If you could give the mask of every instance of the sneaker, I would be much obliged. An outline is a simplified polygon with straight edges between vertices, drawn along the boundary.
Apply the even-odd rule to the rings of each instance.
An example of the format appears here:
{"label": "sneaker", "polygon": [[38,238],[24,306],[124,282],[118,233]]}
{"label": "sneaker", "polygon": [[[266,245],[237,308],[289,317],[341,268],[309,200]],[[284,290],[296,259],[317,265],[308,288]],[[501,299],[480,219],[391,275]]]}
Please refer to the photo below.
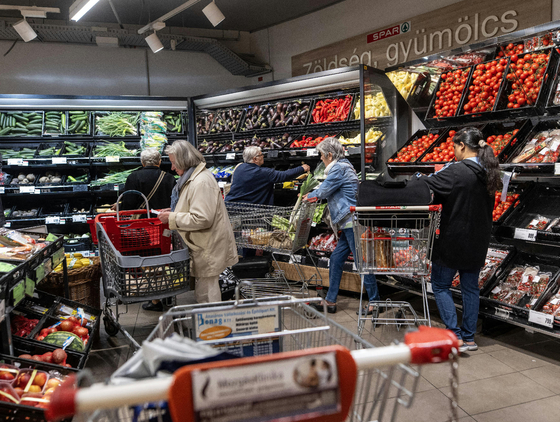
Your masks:
{"label": "sneaker", "polygon": [[145,302],[147,303],[142,304],[142,309],[149,311],[162,312],[163,312],[163,305],[161,301],[155,304],[151,301]]}
{"label": "sneaker", "polygon": [[474,342],[469,342],[471,343],[464,342],[458,349],[460,353],[464,353],[468,351],[474,351],[478,350],[478,347],[476,343]]}

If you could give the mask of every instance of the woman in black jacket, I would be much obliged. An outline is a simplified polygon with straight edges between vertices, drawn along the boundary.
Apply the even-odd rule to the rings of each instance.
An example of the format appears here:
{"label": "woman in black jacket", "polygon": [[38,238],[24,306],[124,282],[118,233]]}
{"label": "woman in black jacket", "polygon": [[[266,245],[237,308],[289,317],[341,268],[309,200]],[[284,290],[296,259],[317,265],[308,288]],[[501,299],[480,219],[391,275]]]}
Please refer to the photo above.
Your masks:
{"label": "woman in black jacket", "polygon": [[[439,236],[435,240],[432,255],[432,269],[431,282],[440,315],[447,328],[453,331],[458,337],[461,352],[478,350],[474,341],[479,309],[479,290],[478,283],[480,270],[484,265],[491,234],[494,192],[501,187],[501,181],[498,162],[491,147],[484,142],[481,132],[474,128],[464,128],[456,133],[453,139],[455,155],[457,162],[449,164],[441,170],[430,176],[422,176],[421,180],[425,181],[434,194],[434,203],[442,204],[442,210]],[[454,277],[458,270],[460,277],[463,305],[463,319],[461,328],[457,327],[457,316],[450,288]]]}

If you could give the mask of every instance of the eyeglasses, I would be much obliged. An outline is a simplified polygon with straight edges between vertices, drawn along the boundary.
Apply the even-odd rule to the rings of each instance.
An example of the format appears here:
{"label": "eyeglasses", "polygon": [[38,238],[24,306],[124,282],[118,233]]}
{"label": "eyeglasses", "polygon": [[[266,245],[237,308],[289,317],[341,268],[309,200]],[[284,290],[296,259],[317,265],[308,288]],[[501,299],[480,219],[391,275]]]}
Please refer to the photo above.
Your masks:
{"label": "eyeglasses", "polygon": [[262,157],[265,155],[261,153],[262,154],[260,154],[255,157]]}

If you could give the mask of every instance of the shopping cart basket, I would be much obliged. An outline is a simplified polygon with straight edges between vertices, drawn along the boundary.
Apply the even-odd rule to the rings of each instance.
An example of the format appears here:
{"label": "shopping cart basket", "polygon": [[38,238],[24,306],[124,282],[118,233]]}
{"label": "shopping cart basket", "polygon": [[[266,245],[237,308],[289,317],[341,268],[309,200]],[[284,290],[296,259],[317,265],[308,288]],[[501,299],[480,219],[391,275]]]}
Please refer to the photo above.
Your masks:
{"label": "shopping cart basket", "polygon": [[[285,420],[334,421],[373,421],[394,420],[399,407],[411,405],[419,378],[419,372],[407,365],[452,361],[452,396],[450,400],[452,416],[457,420],[457,355],[458,341],[451,331],[435,328],[423,327],[406,335],[404,344],[376,348],[304,303],[300,298],[272,297],[262,299],[177,307],[162,316],[160,322],[150,337],[150,342],[177,333],[185,335],[192,333],[192,323],[213,315],[237,314],[238,321],[250,315],[265,314],[278,324],[268,326],[267,333],[255,334],[253,341],[279,341],[279,354],[263,346],[254,356],[181,367],[172,377],[134,381],[123,385],[95,385],[87,389],[75,390],[71,385],[63,386],[53,394],[47,414],[49,418],[93,411],[92,421],[148,420],[199,421]],[[200,342],[231,351],[236,350],[239,336]],[[129,407],[148,403],[145,407]],[[395,394],[392,409],[390,402]]]}
{"label": "shopping cart basket", "polygon": [[[351,207],[356,248],[355,264],[362,279],[362,292],[360,296],[360,307],[358,323],[358,331],[360,335],[368,315],[362,315],[363,310],[362,305],[364,274],[405,275],[419,277],[422,285],[422,294],[423,314],[421,318],[407,301],[368,301],[368,306],[373,307],[372,321],[374,328],[379,324],[398,325],[408,325],[431,324],[428,305],[425,275],[429,275],[429,266],[434,239],[439,233],[441,205],[431,205],[429,206],[403,206]],[[384,318],[379,316],[385,312]]]}
{"label": "shopping cart basket", "polygon": [[[303,201],[298,208],[231,202],[226,202],[226,206],[238,248],[259,249],[270,251],[278,269],[280,255],[287,255],[296,272],[297,281],[289,281],[284,272],[278,271],[269,278],[265,279],[250,279],[257,296],[262,297],[286,294],[301,297],[309,297],[308,287],[313,284],[319,291],[322,287],[322,279],[314,259],[306,248],[316,204]],[[307,252],[306,263],[310,263],[314,270],[307,278],[301,266],[301,256],[295,253],[303,248]],[[242,294],[247,298],[249,292],[243,289]]]}
{"label": "shopping cart basket", "polygon": [[[138,255],[127,247],[125,253],[120,252],[113,243],[110,236],[102,223],[97,223],[97,234],[101,263],[104,294],[106,300],[104,306],[104,324],[107,334],[114,336],[120,330],[137,349],[141,346],[118,324],[119,314],[119,302],[125,305],[142,301],[160,299],[189,291],[189,255],[187,247],[177,232],[167,230],[167,233],[162,233],[162,237],[169,237],[161,243],[167,243],[174,248],[165,254],[143,256],[148,250],[152,253],[154,249],[140,248]],[[115,305],[115,314],[110,310]]]}

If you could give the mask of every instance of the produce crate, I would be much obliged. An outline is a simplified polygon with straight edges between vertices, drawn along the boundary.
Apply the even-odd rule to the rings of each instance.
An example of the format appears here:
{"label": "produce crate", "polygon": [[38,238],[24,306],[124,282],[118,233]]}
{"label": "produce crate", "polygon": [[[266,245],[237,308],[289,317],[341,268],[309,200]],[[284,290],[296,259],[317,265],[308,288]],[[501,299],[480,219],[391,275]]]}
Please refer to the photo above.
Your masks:
{"label": "produce crate", "polygon": [[[26,206],[21,206],[15,205],[17,206],[14,206],[10,215],[10,219],[21,219],[38,218],[41,210],[40,207],[34,208],[30,208]],[[21,215],[20,213],[24,212],[33,211],[31,210],[36,210],[30,215]]]}
{"label": "produce crate", "polygon": [[[557,72],[559,60],[559,54],[557,50],[553,48],[547,48],[549,49],[537,51],[536,54],[548,54],[548,60],[544,68],[545,69],[537,98],[535,102],[531,104],[527,101],[523,107],[513,108],[508,107],[513,94],[513,84],[518,84],[523,83],[519,77],[515,77],[511,80],[507,80],[498,102],[496,110],[508,110],[510,118],[514,118],[524,116],[535,116],[543,114],[545,108],[547,104],[547,100],[550,98],[549,94],[555,78],[555,72]],[[510,62],[508,74],[516,75],[512,68],[515,63]]]}
{"label": "produce crate", "polygon": [[518,143],[522,143],[530,133],[533,127],[531,122],[528,118],[523,120],[498,122],[485,125],[481,130],[485,140],[488,142],[488,138],[491,136],[504,135],[515,130],[519,131],[502,147],[497,156],[500,163],[505,163]]}
{"label": "produce crate", "polygon": [[[504,222],[517,206],[518,206],[524,201],[531,191],[535,186],[535,182],[526,182],[528,183],[516,184],[510,184],[508,187],[507,195],[514,194],[519,195],[512,204],[500,215],[494,221],[494,225],[500,225]],[[501,203],[501,191],[497,191],[495,195]],[[496,203],[494,209],[496,211]]]}
{"label": "produce crate", "polygon": [[77,252],[88,251],[92,250],[93,246],[91,239],[88,237],[86,238],[77,238],[69,239],[65,240],[64,247],[65,253]]}
{"label": "produce crate", "polygon": [[7,163],[12,159],[30,160],[34,158],[36,150],[39,144],[26,144],[30,146],[22,147],[18,147],[16,146],[12,147],[8,150],[3,150],[4,152],[2,155],[3,160]]}
{"label": "produce crate", "polygon": [[[167,124],[167,129],[166,134],[178,135],[186,133],[186,116],[180,111],[164,111],[163,119]],[[173,123],[179,123],[180,128],[179,126],[178,130],[174,130],[177,126]]]}
{"label": "produce crate", "polygon": [[[127,112],[115,111],[111,112],[107,111],[106,112],[100,111],[96,111],[94,114],[94,119],[95,129],[94,135],[101,137],[116,137],[121,138],[136,137],[140,136],[139,125],[139,121],[140,112]],[[103,133],[99,126],[99,119],[115,113],[121,113],[128,116],[133,116],[137,114],[138,118],[132,129],[135,130],[135,133],[130,133],[126,132],[125,134],[120,133],[112,136],[108,134]]]}
{"label": "produce crate", "polygon": [[[291,150],[296,149],[315,149],[317,145],[299,146],[298,144],[305,140],[309,143],[309,142],[314,141],[318,138],[323,138],[322,140],[328,137],[338,138],[341,134],[335,130],[331,130],[325,134],[320,134],[322,133],[318,131],[312,132],[307,132],[298,136],[296,136],[292,143],[285,147]],[[313,139],[307,139],[311,137]]]}
{"label": "produce crate", "polygon": [[59,156],[59,155],[62,150],[62,143],[58,142],[59,143],[41,143],[35,152],[35,158],[47,158]]}
{"label": "produce crate", "polygon": [[90,161],[100,161],[105,162],[108,158],[105,156],[96,156],[96,153],[98,153],[98,147],[104,146],[106,142],[110,144],[124,142],[125,148],[131,151],[135,151],[135,155],[122,156],[118,156],[119,162],[124,161],[131,160],[131,159],[137,162],[137,159],[140,153],[139,145],[139,141],[123,140],[104,140],[105,142],[96,141],[96,145],[91,147]]}
{"label": "produce crate", "polygon": [[[468,86],[470,81],[474,66],[469,66],[442,73],[436,85],[425,118],[427,122],[431,122],[446,119],[450,117],[454,117],[460,114],[460,108],[468,94]],[[458,71],[462,72],[464,79],[465,77],[464,87],[461,93],[459,102],[457,105],[457,109],[452,116],[442,117],[436,116],[436,101],[438,98],[438,94],[442,87],[442,85],[449,75],[453,74]]]}
{"label": "produce crate", "polygon": [[[245,109],[241,108],[229,108],[227,109],[220,109],[216,111],[216,116],[210,129],[210,134],[227,133],[232,133],[237,132],[242,122],[244,117]],[[234,118],[237,122],[233,124],[231,123]],[[228,124],[228,117],[231,120]]]}
{"label": "produce crate", "polygon": [[89,153],[91,149],[90,143],[86,142],[71,142],[77,146],[85,147],[85,151],[81,154],[76,154],[72,152],[69,148],[69,144],[68,146],[65,141],[63,144],[63,148],[60,154],[61,157],[74,158],[78,158],[82,157],[85,158],[89,157]]}
{"label": "produce crate", "polygon": [[40,210],[39,217],[58,216],[63,217],[66,213],[67,205],[66,201],[60,200],[53,200],[52,202],[43,206]]}
{"label": "produce crate", "polygon": [[[556,129],[560,129],[560,120],[549,120],[545,121],[541,121],[534,126],[524,138],[518,135],[519,140],[508,153],[508,157],[505,161],[506,167],[516,168],[515,167],[523,168],[524,173],[532,170],[539,171],[539,169],[547,166],[554,167],[554,163],[538,163],[540,162],[532,163],[514,163],[514,161],[518,155],[522,152],[524,148],[529,142],[537,137],[539,133]],[[560,147],[558,151],[560,152]]]}
{"label": "produce crate", "polygon": [[523,317],[527,317],[530,310],[534,310],[538,302],[538,298],[526,294],[514,304],[509,304],[493,298],[494,295],[500,293],[500,285],[503,286],[502,282],[506,281],[514,269],[520,269],[519,275],[511,279],[527,283],[533,281],[521,277],[523,270],[527,266],[539,268],[539,274],[544,273],[549,273],[550,277],[539,298],[547,294],[548,290],[555,286],[560,275],[560,262],[557,257],[541,255],[537,256],[522,252],[518,252],[516,256],[510,261],[508,266],[504,267],[499,277],[498,277],[481,292],[481,296],[486,303],[513,313]]}
{"label": "produce crate", "polygon": [[197,135],[209,135],[211,134],[210,130],[216,117],[216,111],[205,111],[201,110],[195,114]]}
{"label": "produce crate", "polygon": [[[90,178],[90,174],[87,170],[83,169],[77,172],[81,173],[83,173],[78,175],[76,171],[71,172],[75,174],[70,174],[66,176],[65,175],[64,184],[66,185],[70,185],[74,186],[79,185],[88,185],[91,179]],[[73,181],[70,179],[70,175],[71,176],[76,179],[80,177],[82,177],[82,179],[78,181]]]}
{"label": "produce crate", "polygon": [[[238,132],[243,132],[264,129],[270,130],[270,129],[295,128],[305,126],[308,122],[313,101],[312,97],[304,97],[295,99],[278,101],[274,103],[266,102],[268,103],[255,104],[248,106],[245,110],[245,114],[243,120],[239,123]],[[286,125],[276,125],[271,127],[268,121],[269,118],[273,118],[280,117],[280,113],[289,113],[285,118]],[[259,123],[259,116],[264,115],[264,120]],[[281,106],[281,112],[277,112]],[[263,122],[266,126],[262,127]],[[257,123],[260,125],[256,128]],[[291,116],[289,115],[295,113]]]}
{"label": "produce crate", "polygon": [[56,364],[21,358],[18,356],[23,354],[40,355],[52,351],[58,347],[46,343],[44,344],[37,344],[37,342],[18,338],[14,338],[13,344],[14,346],[14,356],[11,356],[0,354],[0,362],[4,363],[13,364],[11,361],[21,363],[20,368],[25,369],[37,364],[36,368],[46,371],[55,370],[64,373],[68,372],[69,373],[76,372],[85,366],[85,356],[69,350],[65,350],[68,356],[66,362],[71,365],[71,368],[66,367]]}
{"label": "produce crate", "polygon": [[66,123],[67,113],[66,111],[56,111],[50,110],[44,112],[44,121],[43,136],[48,136],[57,137],[61,135],[65,135],[67,127]]}
{"label": "produce crate", "polygon": [[[35,183],[36,188],[46,187],[53,186],[62,186],[65,182],[66,176],[61,174],[55,171],[48,171],[50,172],[36,174]],[[50,181],[40,182],[43,177],[51,180],[55,180],[60,179],[60,181]],[[57,173],[60,175],[56,176]]]}
{"label": "produce crate", "polygon": [[[368,122],[373,119],[377,119],[390,118],[392,115],[386,99],[380,87],[376,85],[374,85],[366,92],[365,97],[366,101],[369,96],[374,103],[373,108],[376,108],[375,105],[378,105],[378,110],[380,115],[376,116],[370,114],[368,117],[368,112],[371,108],[366,107],[366,113],[365,118]],[[357,115],[357,110],[360,105],[360,95],[361,94],[357,93],[350,113],[349,121],[355,121],[360,119],[361,113]]]}
{"label": "produce crate", "polygon": [[0,137],[41,137],[43,132],[43,125],[44,111],[11,111],[0,111]]}
{"label": "produce crate", "polygon": [[[93,113],[88,111],[71,110],[67,112],[67,136],[91,136],[92,132],[92,127]],[[85,122],[83,125],[79,125],[79,122],[83,120]]]}
{"label": "produce crate", "polygon": [[[496,231],[496,235],[523,239],[527,236],[534,236],[529,240],[556,243],[560,242],[560,225],[548,228],[556,218],[560,218],[560,187],[549,186],[543,184],[539,184],[532,190],[520,204],[513,210]],[[533,224],[534,220],[542,223],[542,228]],[[516,229],[523,229],[534,230],[534,232],[527,233],[526,231]]]}
{"label": "produce crate", "polygon": [[[346,122],[350,120],[355,106],[355,102],[358,96],[350,91],[345,93],[341,93],[325,94],[319,96],[315,98],[310,109],[308,120],[308,125],[312,125],[329,124],[335,123]],[[350,98],[350,107],[347,115],[344,119],[336,120],[328,122],[314,122],[313,116],[313,112],[317,106],[318,102],[331,99],[345,99],[348,95]]]}
{"label": "produce crate", "polygon": [[199,136],[198,145],[198,150],[203,154],[209,154],[218,153],[225,145],[227,141],[223,140],[210,140],[208,141],[204,139],[205,140],[200,141],[200,137]]}
{"label": "produce crate", "polygon": [[65,216],[70,217],[76,215],[93,216],[93,205],[89,199],[90,198],[75,198],[70,201],[66,210]]}

